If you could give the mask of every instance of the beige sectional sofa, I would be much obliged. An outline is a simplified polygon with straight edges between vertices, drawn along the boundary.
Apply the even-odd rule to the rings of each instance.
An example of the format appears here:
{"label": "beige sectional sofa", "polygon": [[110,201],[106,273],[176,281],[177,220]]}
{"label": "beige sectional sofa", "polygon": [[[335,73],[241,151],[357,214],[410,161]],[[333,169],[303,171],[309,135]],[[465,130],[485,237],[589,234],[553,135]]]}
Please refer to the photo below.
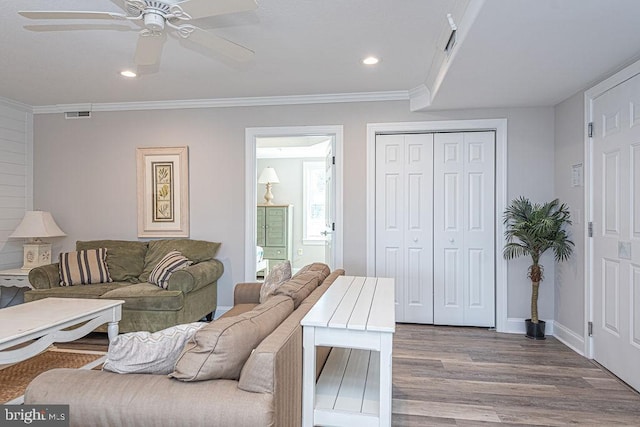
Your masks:
{"label": "beige sectional sofa", "polygon": [[[323,264],[314,264],[303,274],[293,278],[280,287],[274,296],[260,305],[260,283],[244,283],[236,285],[234,292],[234,307],[222,317],[200,329],[186,346],[176,365],[175,371],[172,375],[124,374],[92,370],[55,369],[39,375],[28,387],[25,393],[25,404],[70,404],[70,426],[186,426],[255,427],[260,426],[297,427],[301,425],[302,401],[302,357],[303,353],[301,320],[337,277],[344,274],[344,270],[329,271]],[[267,334],[240,364],[241,368],[237,377],[233,365],[240,353],[246,351],[246,335]],[[288,315],[271,332],[265,331],[266,325],[282,314],[282,310],[287,310]],[[318,372],[326,361],[329,349],[318,351]],[[204,370],[223,371],[217,373],[218,379],[207,379]],[[318,274],[312,290],[308,285],[309,274]],[[206,348],[214,340],[219,346],[213,350]],[[223,334],[236,328],[234,334]],[[242,332],[240,324],[249,329]],[[222,343],[228,347],[221,350]]]}

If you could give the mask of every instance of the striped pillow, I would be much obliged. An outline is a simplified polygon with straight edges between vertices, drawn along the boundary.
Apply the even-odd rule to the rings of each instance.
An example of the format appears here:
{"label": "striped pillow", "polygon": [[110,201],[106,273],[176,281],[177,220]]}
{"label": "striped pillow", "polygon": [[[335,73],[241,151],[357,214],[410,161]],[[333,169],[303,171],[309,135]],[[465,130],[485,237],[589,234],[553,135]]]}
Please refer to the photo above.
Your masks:
{"label": "striped pillow", "polygon": [[112,282],[106,262],[107,248],[100,248],[98,249],[92,249],[63,253],[60,254],[59,264],[60,286],[70,286],[84,284],[91,284]]}
{"label": "striped pillow", "polygon": [[180,270],[193,264],[194,263],[185,257],[178,251],[171,251],[165,255],[154,268],[149,276],[148,282],[156,285],[164,289],[168,289],[168,281],[173,272]]}

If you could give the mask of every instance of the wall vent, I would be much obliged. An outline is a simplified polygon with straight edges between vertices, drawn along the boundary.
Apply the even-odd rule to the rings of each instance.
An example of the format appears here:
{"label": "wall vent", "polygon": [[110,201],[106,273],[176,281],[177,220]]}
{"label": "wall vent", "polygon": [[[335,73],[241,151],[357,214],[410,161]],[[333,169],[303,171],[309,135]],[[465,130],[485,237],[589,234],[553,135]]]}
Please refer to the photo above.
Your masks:
{"label": "wall vent", "polygon": [[448,55],[450,55],[457,41],[457,35],[456,37],[457,30],[457,26],[455,23],[451,14],[447,14],[447,18],[451,31],[448,39],[445,45],[444,52]]}
{"label": "wall vent", "polygon": [[65,118],[68,119],[89,118],[91,117],[91,111],[77,111],[75,112],[65,112]]}

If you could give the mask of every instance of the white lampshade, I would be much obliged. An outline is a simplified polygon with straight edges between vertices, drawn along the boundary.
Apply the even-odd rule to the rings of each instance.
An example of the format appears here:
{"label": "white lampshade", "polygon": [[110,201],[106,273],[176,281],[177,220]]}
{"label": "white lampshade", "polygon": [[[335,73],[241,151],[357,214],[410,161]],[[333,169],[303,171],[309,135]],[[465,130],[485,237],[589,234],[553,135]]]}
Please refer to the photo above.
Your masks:
{"label": "white lampshade", "polygon": [[22,221],[8,238],[25,238],[30,240],[23,245],[24,249],[23,264],[22,269],[27,271],[36,267],[51,263],[51,243],[43,242],[39,238],[67,236],[58,226],[49,212],[39,211],[27,211]]}
{"label": "white lampshade", "polygon": [[39,211],[27,211],[22,221],[15,230],[9,237],[12,238],[28,238],[33,239],[47,237],[56,237],[67,236],[58,226],[49,212]]}
{"label": "white lampshade", "polygon": [[260,184],[275,183],[279,183],[279,181],[278,177],[274,168],[270,167],[266,167],[262,172],[258,180],[259,185]]}

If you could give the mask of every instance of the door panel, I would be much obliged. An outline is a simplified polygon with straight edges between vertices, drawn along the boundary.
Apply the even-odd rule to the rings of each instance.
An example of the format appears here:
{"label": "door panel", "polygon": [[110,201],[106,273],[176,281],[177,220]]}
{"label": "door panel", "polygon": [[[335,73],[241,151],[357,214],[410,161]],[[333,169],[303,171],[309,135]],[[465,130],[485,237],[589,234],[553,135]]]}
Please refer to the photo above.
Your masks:
{"label": "door panel", "polygon": [[640,371],[636,368],[640,358],[639,332],[640,300],[638,293],[638,272],[640,268],[639,198],[640,127],[638,123],[638,101],[640,97],[640,77],[637,75],[604,93],[593,101],[594,136],[592,140],[593,196],[593,298],[593,351],[595,360],[640,391]]}
{"label": "door panel", "polygon": [[434,206],[443,208],[434,210],[434,323],[453,325],[495,326],[495,279],[494,256],[495,251],[494,200],[494,164],[495,132],[436,133],[434,140]]}
{"label": "door panel", "polygon": [[432,297],[432,200],[430,196],[432,185],[432,135],[380,135],[376,140],[376,275],[382,277],[394,277],[396,282],[396,320],[400,322],[431,323],[433,306]]}

